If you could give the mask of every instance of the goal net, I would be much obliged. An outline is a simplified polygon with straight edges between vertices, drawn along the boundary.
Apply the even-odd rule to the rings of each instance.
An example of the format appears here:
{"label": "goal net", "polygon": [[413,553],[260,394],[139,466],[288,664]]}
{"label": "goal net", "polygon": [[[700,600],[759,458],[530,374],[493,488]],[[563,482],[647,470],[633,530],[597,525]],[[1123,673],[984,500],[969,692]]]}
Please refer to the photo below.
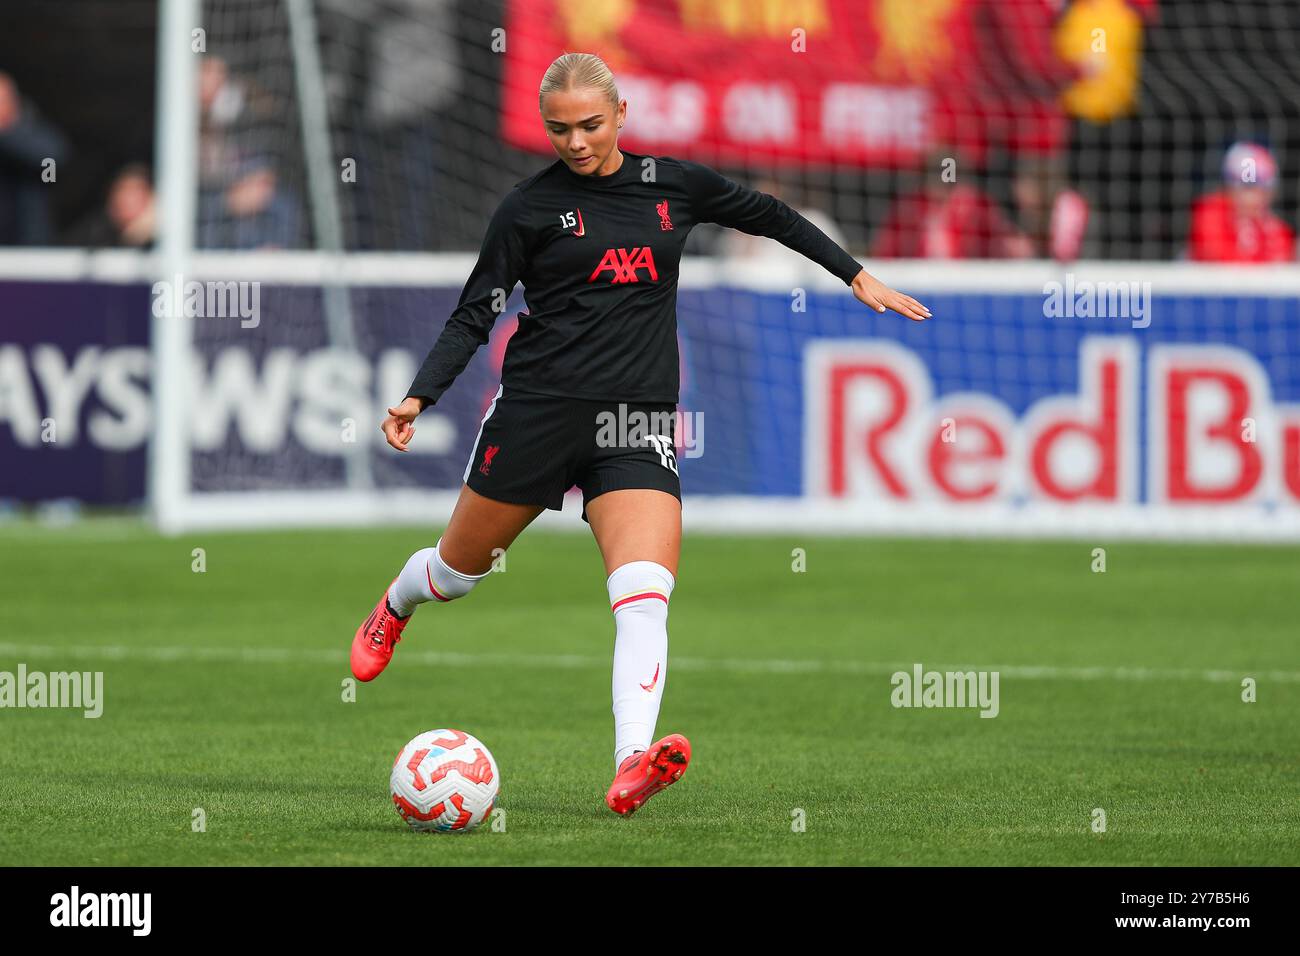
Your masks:
{"label": "goal net", "polygon": [[[922,3],[510,0],[179,0],[161,7],[159,177],[164,218],[154,293],[155,427],[149,495],[161,526],[445,520],[524,301],[516,289],[488,344],[436,406],[421,416],[410,455],[389,450],[377,428],[454,308],[491,212],[513,183],[553,161],[535,109],[540,74],[559,52],[588,49],[605,57],[629,102],[626,149],[696,159],[796,207],[891,284],[924,299],[936,316],[923,326],[869,314],[844,287],[772,241],[703,225],[689,238],[678,308],[686,443],[679,449],[688,523],[721,529],[1254,536],[1300,535],[1300,377],[1294,227],[1300,9],[1282,0],[1223,2],[980,0]],[[1236,195],[1268,207],[1254,231],[1228,228]]]}

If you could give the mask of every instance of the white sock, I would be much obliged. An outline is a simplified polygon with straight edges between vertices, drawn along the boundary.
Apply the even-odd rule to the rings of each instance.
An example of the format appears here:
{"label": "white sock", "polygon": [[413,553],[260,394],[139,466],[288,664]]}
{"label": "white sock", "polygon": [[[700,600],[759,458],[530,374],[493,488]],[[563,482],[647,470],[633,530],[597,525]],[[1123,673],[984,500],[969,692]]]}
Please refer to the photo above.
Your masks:
{"label": "white sock", "polygon": [[675,584],[674,575],[663,566],[649,561],[637,561],[620,566],[608,578],[607,585],[616,627],[612,689],[615,730],[615,768],[634,751],[648,749],[651,743],[666,679],[668,639],[667,630],[668,602]]}
{"label": "white sock", "polygon": [[411,556],[388,591],[388,602],[394,612],[400,617],[408,617],[419,604],[431,601],[445,602],[464,596],[491,571],[478,575],[466,575],[452,569],[444,562],[436,546],[431,548],[422,549]]}

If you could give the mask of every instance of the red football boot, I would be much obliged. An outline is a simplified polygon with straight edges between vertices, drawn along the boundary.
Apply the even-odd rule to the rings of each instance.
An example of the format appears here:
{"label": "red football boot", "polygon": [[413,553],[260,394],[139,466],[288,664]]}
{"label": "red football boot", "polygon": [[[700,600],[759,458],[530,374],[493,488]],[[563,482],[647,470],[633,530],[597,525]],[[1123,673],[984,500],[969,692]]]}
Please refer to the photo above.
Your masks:
{"label": "red football boot", "polygon": [[357,679],[364,682],[371,681],[383,671],[390,661],[403,630],[411,618],[398,618],[388,606],[386,589],[375,608],[357,631],[351,649],[351,669]]}
{"label": "red football boot", "polygon": [[606,797],[607,806],[619,815],[628,816],[643,805],[649,798],[681,778],[688,766],[691,754],[690,742],[681,734],[671,734],[652,745],[649,750],[634,753],[623,761]]}

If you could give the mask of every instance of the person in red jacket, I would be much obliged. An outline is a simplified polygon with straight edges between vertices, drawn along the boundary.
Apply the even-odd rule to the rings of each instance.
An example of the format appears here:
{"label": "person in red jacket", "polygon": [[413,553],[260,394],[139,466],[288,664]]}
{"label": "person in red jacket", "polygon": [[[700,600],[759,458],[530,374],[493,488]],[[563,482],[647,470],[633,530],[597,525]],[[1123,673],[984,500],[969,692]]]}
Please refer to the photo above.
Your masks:
{"label": "person in red jacket", "polygon": [[876,236],[871,249],[871,258],[925,258],[958,259],[1022,258],[1032,255],[1032,245],[1026,236],[1021,235],[993,201],[975,186],[953,184],[944,189],[926,189],[898,198]]}
{"label": "person in red jacket", "polygon": [[1277,163],[1265,147],[1253,143],[1238,142],[1228,150],[1223,163],[1224,189],[1202,197],[1193,204],[1189,244],[1190,259],[1201,261],[1224,262],[1288,262],[1296,259],[1295,234],[1291,227],[1270,210],[1276,191]]}
{"label": "person in red jacket", "polygon": [[1018,230],[993,199],[968,180],[965,157],[951,146],[940,146],[924,162],[924,180],[918,189],[904,192],[895,199],[873,239],[870,251],[871,258],[988,259],[1030,257],[1033,253],[1033,242]]}

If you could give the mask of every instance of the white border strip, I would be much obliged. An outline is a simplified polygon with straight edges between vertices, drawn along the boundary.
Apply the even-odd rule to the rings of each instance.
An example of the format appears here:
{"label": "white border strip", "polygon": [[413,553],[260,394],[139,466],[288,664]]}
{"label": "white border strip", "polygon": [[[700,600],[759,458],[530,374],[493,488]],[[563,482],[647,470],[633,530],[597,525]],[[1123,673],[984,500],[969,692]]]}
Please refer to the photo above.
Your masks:
{"label": "white border strip", "polygon": [[[1273,510],[1255,506],[1213,508],[1079,505],[1072,506],[995,504],[962,507],[928,503],[903,506],[877,502],[845,502],[802,498],[686,495],[682,520],[687,531],[737,535],[778,534],[1024,538],[1061,538],[1099,543],[1111,540],[1154,540],[1294,543],[1300,540],[1300,511]],[[452,513],[459,492],[396,489],[374,492],[322,491],[276,491],[192,494],[183,501],[174,531],[300,527],[342,527],[391,526],[398,515],[402,526],[444,526]],[[566,496],[564,512],[544,511],[533,526],[584,533],[589,526],[580,519],[580,494]]]}
{"label": "white border strip", "polygon": [[[1153,293],[1165,295],[1235,294],[1271,297],[1300,296],[1300,264],[1260,265],[1133,261],[1058,263],[1051,261],[963,261],[877,260],[863,262],[867,269],[895,287],[922,293],[1007,294],[1043,294],[1044,286],[1073,274],[1075,282],[1150,282]],[[475,264],[474,254],[364,253],[333,254],[318,252],[265,251],[257,252],[195,252],[187,278],[264,282],[289,285],[334,284],[409,287],[461,287]],[[124,284],[154,282],[161,273],[157,254],[129,250],[47,249],[0,250],[0,281],[91,281]],[[777,263],[692,257],[682,259],[679,285],[686,289],[732,287],[745,290],[787,293],[795,287],[818,291],[846,291],[846,285],[824,271]]]}

